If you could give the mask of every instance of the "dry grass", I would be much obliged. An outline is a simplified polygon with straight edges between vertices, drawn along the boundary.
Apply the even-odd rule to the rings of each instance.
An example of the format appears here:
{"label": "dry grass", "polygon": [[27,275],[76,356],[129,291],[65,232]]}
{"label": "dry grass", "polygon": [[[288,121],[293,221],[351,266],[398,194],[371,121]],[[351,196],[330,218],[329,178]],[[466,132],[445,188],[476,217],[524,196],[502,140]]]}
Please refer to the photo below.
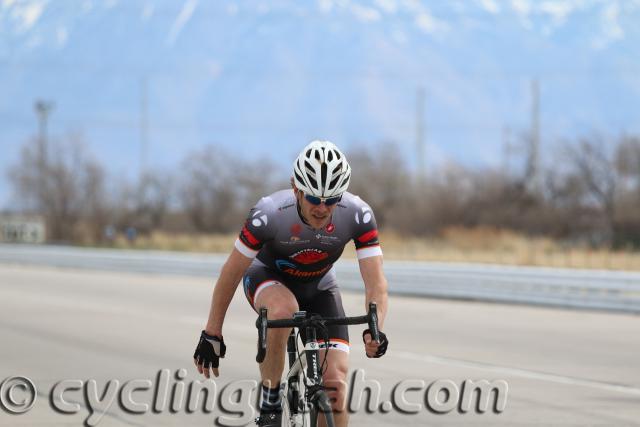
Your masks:
{"label": "dry grass", "polygon": [[[454,228],[447,229],[437,238],[415,238],[400,236],[390,232],[381,233],[381,240],[386,260],[418,260],[448,262],[491,263],[517,265],[622,270],[640,270],[640,253],[631,251],[594,250],[584,247],[568,247],[547,238],[532,238],[509,231],[483,227],[474,229]],[[191,234],[171,234],[155,232],[148,236],[139,236],[132,245],[121,235],[115,241],[112,247],[123,248],[149,249],[182,251],[228,253],[232,248],[237,234],[217,235]],[[352,244],[345,248],[344,257],[355,258],[355,251]]]}
{"label": "dry grass", "polygon": [[212,235],[204,234],[170,234],[162,232],[154,232],[149,235],[137,237],[133,244],[128,242],[124,236],[119,235],[112,246],[118,248],[151,249],[159,250],[220,253],[225,253],[230,252],[233,248],[237,233],[227,235],[221,234]]}
{"label": "dry grass", "polygon": [[595,250],[585,247],[563,245],[548,238],[532,238],[506,230],[483,228],[474,229],[454,228],[447,229],[437,238],[409,238],[387,233],[381,236],[386,259],[423,260],[447,262],[491,263],[511,265],[543,266],[550,267],[625,270],[640,270],[640,253],[632,251]]}

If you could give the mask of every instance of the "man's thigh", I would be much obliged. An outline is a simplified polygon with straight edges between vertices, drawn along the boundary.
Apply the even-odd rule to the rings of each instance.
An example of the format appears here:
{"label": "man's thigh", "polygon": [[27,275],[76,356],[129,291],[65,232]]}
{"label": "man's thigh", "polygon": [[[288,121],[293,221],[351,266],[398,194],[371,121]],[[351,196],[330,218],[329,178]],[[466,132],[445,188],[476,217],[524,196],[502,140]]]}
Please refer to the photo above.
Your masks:
{"label": "man's thigh", "polygon": [[[258,264],[252,264],[243,277],[243,288],[246,298],[253,309],[257,311],[262,307],[266,307],[270,313],[277,307],[280,307],[288,312],[292,309],[294,313],[298,308],[298,304],[295,295],[285,286],[284,281],[280,275],[265,266]],[[275,318],[271,314],[268,318]]]}
{"label": "man's thigh", "polygon": [[[312,313],[318,314],[324,317],[344,317],[345,314],[340,293],[338,287],[334,287],[326,290],[320,291],[312,297],[304,300],[299,303],[300,309]],[[321,332],[317,332],[317,339],[321,348],[329,347],[334,350],[348,354],[349,350],[349,342],[348,327],[345,325],[332,325],[327,327],[327,336],[325,337]],[[326,337],[329,341],[328,345],[324,340]],[[301,331],[304,340],[304,331]]]}

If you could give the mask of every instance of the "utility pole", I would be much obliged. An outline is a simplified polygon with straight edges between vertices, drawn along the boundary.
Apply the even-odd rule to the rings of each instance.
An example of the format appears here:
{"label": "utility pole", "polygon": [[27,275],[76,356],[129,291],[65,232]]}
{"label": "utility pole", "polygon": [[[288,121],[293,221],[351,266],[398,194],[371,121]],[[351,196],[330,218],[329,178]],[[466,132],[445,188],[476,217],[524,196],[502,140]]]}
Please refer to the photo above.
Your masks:
{"label": "utility pole", "polygon": [[40,166],[42,172],[44,165],[47,165],[48,155],[47,128],[48,122],[48,118],[54,106],[52,102],[48,102],[41,100],[37,100],[34,105],[35,110],[38,117],[39,128],[38,137],[38,154]]}
{"label": "utility pole", "polygon": [[527,166],[528,177],[532,180],[532,188],[537,192],[541,191],[540,172],[540,128],[539,109],[540,111],[539,83],[537,79],[533,79],[531,83],[531,96],[532,100],[531,107],[531,122],[529,155],[529,163]]}
{"label": "utility pole", "polygon": [[511,139],[511,129],[509,126],[505,125],[502,132],[503,157],[503,163],[502,167],[504,176],[509,175],[510,171],[511,155],[512,144]]}
{"label": "utility pole", "polygon": [[425,157],[425,126],[424,122],[425,106],[425,91],[423,87],[418,87],[416,98],[416,155],[418,176],[420,180],[424,180],[426,176]]}
{"label": "utility pole", "polygon": [[38,117],[38,126],[39,128],[37,140],[37,181],[39,197],[40,209],[46,209],[47,201],[49,198],[47,174],[49,166],[48,152],[47,128],[49,115],[54,107],[54,103],[41,100],[36,100],[34,107],[36,113]]}
{"label": "utility pole", "polygon": [[141,77],[140,86],[140,142],[139,165],[139,177],[141,181],[146,171],[147,166],[148,136],[148,76]]}

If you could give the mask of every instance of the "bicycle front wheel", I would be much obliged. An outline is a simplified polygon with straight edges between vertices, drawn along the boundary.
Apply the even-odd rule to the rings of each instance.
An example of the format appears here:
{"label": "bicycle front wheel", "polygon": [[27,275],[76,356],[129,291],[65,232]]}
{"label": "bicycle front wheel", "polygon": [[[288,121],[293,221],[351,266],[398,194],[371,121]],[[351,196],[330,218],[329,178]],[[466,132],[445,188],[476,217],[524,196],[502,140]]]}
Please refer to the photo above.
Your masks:
{"label": "bicycle front wheel", "polygon": [[316,393],[315,397],[315,401],[310,410],[310,423],[311,427],[316,427],[318,422],[318,418],[322,415],[324,415],[326,422],[327,427],[335,427],[331,405],[327,394],[321,390]]}
{"label": "bicycle front wheel", "polygon": [[297,376],[293,382],[284,382],[281,396],[283,404],[283,408],[282,417],[283,427],[303,427],[307,425],[305,422],[305,418],[307,414],[302,405],[301,392],[304,393],[304,387],[303,383]]}

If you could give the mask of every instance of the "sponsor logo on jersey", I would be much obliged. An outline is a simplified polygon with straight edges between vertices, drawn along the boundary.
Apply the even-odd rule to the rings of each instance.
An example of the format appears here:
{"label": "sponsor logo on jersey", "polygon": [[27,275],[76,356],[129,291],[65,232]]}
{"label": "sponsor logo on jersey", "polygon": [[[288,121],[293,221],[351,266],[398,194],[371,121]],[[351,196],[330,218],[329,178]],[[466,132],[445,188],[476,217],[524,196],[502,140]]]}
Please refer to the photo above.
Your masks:
{"label": "sponsor logo on jersey", "polygon": [[310,243],[310,240],[306,239],[305,240],[301,240],[301,238],[297,236],[291,236],[289,240],[280,240],[279,243],[283,245],[297,245],[306,244]]}
{"label": "sponsor logo on jersey", "polygon": [[325,241],[331,241],[335,241],[339,240],[339,238],[335,236],[329,236],[318,233],[318,234],[315,235],[315,238],[321,241],[320,243],[322,243],[331,244]]}
{"label": "sponsor logo on jersey", "polygon": [[367,207],[363,207],[361,208],[362,212],[362,217],[357,211],[355,214],[355,222],[358,224],[363,223],[361,224],[366,224],[370,222],[372,220],[373,216],[372,211]]}
{"label": "sponsor logo on jersey", "polygon": [[296,203],[292,203],[284,206],[279,207],[278,210],[280,211],[285,210],[296,205],[294,204]]}
{"label": "sponsor logo on jersey", "polygon": [[328,344],[324,342],[320,343],[319,345],[320,349],[324,349],[326,348],[340,350],[344,351],[348,353],[349,351],[349,345],[348,341],[347,341],[339,339],[337,341],[331,340]]}
{"label": "sponsor logo on jersey", "polygon": [[268,219],[266,215],[262,214],[262,210],[257,210],[252,216],[252,222],[251,222],[254,227],[259,227],[263,225],[267,226],[268,222]]}
{"label": "sponsor logo on jersey", "polygon": [[290,262],[286,260],[276,260],[276,265],[278,269],[284,273],[294,277],[303,279],[308,278],[312,278],[320,276],[326,273],[332,266],[331,264],[319,270],[315,271],[302,271],[296,268],[296,266]]}
{"label": "sponsor logo on jersey", "polygon": [[276,265],[279,270],[284,271],[285,268],[296,268],[296,265],[286,260],[276,260]]}
{"label": "sponsor logo on jersey", "polygon": [[313,249],[304,249],[297,252],[290,256],[293,260],[301,264],[307,265],[315,263],[325,259],[330,255],[326,252],[315,248]]}
{"label": "sponsor logo on jersey", "polygon": [[332,223],[330,223],[326,226],[325,230],[329,235],[335,231],[335,225]]}
{"label": "sponsor logo on jersey", "polygon": [[327,343],[329,344],[325,344],[324,343],[323,348],[330,348],[335,349],[339,347],[338,343],[332,342]]}
{"label": "sponsor logo on jersey", "polygon": [[299,236],[302,230],[302,226],[300,224],[296,223],[297,224],[293,224],[290,229],[292,236]]}

